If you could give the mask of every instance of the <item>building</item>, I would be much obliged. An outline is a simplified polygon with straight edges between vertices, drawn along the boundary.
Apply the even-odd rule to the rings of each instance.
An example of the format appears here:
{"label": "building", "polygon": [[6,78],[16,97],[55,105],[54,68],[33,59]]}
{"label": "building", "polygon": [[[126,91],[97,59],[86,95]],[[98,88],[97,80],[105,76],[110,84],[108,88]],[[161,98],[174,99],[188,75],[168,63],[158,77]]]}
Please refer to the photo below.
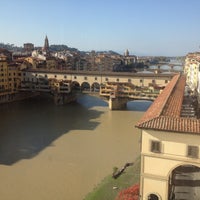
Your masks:
{"label": "building", "polygon": [[198,101],[198,109],[200,112],[200,52],[194,52],[196,53],[191,53],[187,54],[186,59],[185,57],[184,73],[187,75],[186,82],[189,89],[192,93],[192,94],[196,96]]}
{"label": "building", "polygon": [[133,55],[129,55],[129,53],[128,49],[127,49],[124,54],[123,61],[125,65],[131,65],[137,63],[137,56]]}
{"label": "building", "polygon": [[199,153],[200,143],[200,122],[195,113],[196,109],[192,98],[185,93],[186,77],[179,74],[174,76],[170,83],[165,88],[163,91],[152,104],[143,116],[141,120],[137,123],[136,127],[141,129],[141,167],[140,190],[140,199],[145,200],[190,199],[200,199],[200,157]]}
{"label": "building", "polygon": [[27,52],[32,52],[34,49],[34,44],[30,43],[24,43],[24,50]]}
{"label": "building", "polygon": [[1,54],[0,57],[0,103],[12,101],[14,99],[18,96],[18,90],[20,86],[21,78],[21,74],[19,65],[9,62],[9,58],[5,55]]}
{"label": "building", "polygon": [[196,93],[198,89],[200,94],[200,81],[199,77],[200,67],[200,52],[195,52],[197,53],[191,53],[187,54],[186,59],[185,57],[184,73],[187,74],[186,82],[188,86],[189,86],[193,93]]}
{"label": "building", "polygon": [[49,54],[49,41],[47,35],[45,38],[44,44],[43,51],[45,54]]}

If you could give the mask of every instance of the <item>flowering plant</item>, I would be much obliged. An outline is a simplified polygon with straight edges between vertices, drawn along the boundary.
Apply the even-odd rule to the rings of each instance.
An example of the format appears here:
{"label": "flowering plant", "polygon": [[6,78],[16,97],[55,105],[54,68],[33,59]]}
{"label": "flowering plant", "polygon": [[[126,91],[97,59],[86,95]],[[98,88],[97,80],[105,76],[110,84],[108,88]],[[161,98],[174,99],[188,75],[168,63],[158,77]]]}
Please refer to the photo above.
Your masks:
{"label": "flowering plant", "polygon": [[136,184],[132,186],[119,192],[115,200],[138,200],[139,198],[139,184]]}

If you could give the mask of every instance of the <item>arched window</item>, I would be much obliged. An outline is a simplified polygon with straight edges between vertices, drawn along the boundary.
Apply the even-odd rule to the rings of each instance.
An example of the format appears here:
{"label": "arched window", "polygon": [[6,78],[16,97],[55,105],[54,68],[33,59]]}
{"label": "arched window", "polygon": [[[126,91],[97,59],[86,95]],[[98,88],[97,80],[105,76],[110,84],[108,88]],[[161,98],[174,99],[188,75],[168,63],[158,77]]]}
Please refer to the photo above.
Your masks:
{"label": "arched window", "polygon": [[148,195],[148,200],[159,200],[159,197],[155,194],[152,194]]}

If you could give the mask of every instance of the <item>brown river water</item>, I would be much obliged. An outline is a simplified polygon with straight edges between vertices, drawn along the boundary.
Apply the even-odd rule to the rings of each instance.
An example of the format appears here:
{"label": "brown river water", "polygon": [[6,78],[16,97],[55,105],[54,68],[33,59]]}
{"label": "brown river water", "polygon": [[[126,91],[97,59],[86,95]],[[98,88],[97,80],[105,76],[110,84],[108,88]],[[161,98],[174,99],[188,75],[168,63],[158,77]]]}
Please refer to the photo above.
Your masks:
{"label": "brown river water", "polygon": [[127,104],[127,109],[122,111],[110,111],[107,104],[99,98],[85,95],[79,97],[77,103],[70,104],[62,106],[55,106],[51,100],[44,98],[36,98],[10,104],[0,105],[1,118],[0,135],[0,195],[2,200],[81,200],[106,176],[111,174],[114,166],[121,167],[127,162],[133,162],[140,152],[139,139],[140,141],[140,130],[136,129],[134,126],[151,103],[134,101]]}

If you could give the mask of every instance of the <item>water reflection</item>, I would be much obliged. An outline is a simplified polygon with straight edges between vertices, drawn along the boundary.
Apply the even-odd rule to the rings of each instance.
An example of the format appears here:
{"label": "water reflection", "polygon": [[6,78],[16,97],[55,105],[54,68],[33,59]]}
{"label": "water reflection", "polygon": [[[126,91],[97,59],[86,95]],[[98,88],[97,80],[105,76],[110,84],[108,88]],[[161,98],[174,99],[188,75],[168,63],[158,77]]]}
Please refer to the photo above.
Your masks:
{"label": "water reflection", "polygon": [[146,101],[138,100],[134,100],[136,101],[131,101],[127,103],[127,110],[136,111],[138,111],[143,112],[147,110],[152,103],[151,101]]}
{"label": "water reflection", "polygon": [[108,102],[107,102],[103,100],[99,97],[86,95],[80,95],[77,100],[77,102],[87,108],[90,108],[95,106],[102,107],[108,107]]}
{"label": "water reflection", "polygon": [[[49,99],[44,97],[36,98],[10,104],[0,105],[1,118],[0,137],[0,164],[10,165],[22,159],[31,159],[48,146],[53,146],[53,141],[72,130],[95,130],[100,123],[98,120],[103,113],[109,110],[107,103],[100,98],[86,95],[81,95],[78,99],[76,103],[69,104],[62,106],[57,106]],[[144,112],[149,107],[152,102],[148,101],[132,101],[127,103],[127,111],[139,111]],[[94,107],[105,107],[105,109],[89,109]]]}
{"label": "water reflection", "polygon": [[[27,159],[31,158],[36,155],[42,150],[48,146],[52,145],[53,141],[62,135],[70,131],[75,129],[82,130],[92,130],[96,128],[99,124],[98,122],[90,121],[97,118],[104,112],[95,110],[90,110],[78,103],[75,103],[62,106],[55,106],[53,102],[46,98],[36,98],[28,100],[0,106],[1,117],[0,140],[0,164],[10,165],[22,159]],[[85,102],[85,106],[89,101],[86,97]]]}

